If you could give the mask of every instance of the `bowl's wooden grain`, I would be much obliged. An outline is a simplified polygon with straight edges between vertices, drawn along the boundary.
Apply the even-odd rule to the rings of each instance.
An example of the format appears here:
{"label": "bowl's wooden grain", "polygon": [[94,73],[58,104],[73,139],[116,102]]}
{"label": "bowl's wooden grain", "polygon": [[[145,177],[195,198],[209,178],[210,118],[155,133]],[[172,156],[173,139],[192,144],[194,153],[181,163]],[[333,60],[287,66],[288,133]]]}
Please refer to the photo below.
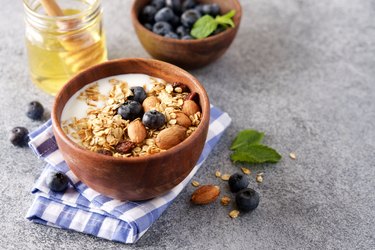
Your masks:
{"label": "bowl's wooden grain", "polygon": [[145,5],[149,3],[149,0],[134,0],[131,12],[131,16],[134,27],[138,37],[145,50],[154,58],[172,63],[179,66],[190,69],[202,67],[214,61],[224,54],[231,44],[235,37],[239,27],[242,14],[241,4],[236,0],[202,0],[197,2],[208,3],[217,3],[220,5],[222,13],[226,13],[233,9],[237,12],[233,19],[236,26],[218,34],[207,38],[196,40],[181,40],[168,38],[155,34],[144,27],[140,22],[138,17],[141,10]]}
{"label": "bowl's wooden grain", "polygon": [[[196,163],[202,151],[208,133],[210,105],[206,92],[198,80],[187,72],[171,64],[151,59],[138,59],[124,59],[109,61],[90,68],[79,74],[69,81],[56,96],[52,112],[53,128],[56,140],[66,162],[79,179],[93,189],[107,196],[122,200],[144,200],[158,196],[170,190],[184,179],[190,172]],[[82,148],[69,139],[60,126],[60,119],[64,106],[71,96],[85,85],[105,77],[127,73],[142,73],[163,79],[169,82],[179,81],[187,85],[191,91],[199,93],[199,101],[202,111],[202,118],[201,123],[195,132],[180,144],[164,152],[145,157],[119,158],[98,154]]]}

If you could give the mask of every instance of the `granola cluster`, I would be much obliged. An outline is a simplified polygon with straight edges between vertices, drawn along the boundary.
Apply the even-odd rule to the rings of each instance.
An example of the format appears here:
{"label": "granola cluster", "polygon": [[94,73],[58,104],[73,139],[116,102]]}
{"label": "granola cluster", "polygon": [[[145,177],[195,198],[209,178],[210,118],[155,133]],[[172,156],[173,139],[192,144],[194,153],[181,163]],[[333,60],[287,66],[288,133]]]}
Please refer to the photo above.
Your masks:
{"label": "granola cluster", "polygon": [[[117,112],[118,109],[133,93],[126,82],[115,79],[108,80],[112,86],[110,91],[107,96],[100,93],[98,82],[86,89],[78,96],[78,100],[86,102],[88,106],[86,117],[79,119],[73,117],[68,120],[62,121],[62,127],[65,133],[71,137],[74,141],[83,147],[92,151],[117,157],[122,157],[143,156],[158,153],[165,150],[159,147],[156,142],[157,135],[165,129],[175,126],[179,126],[179,118],[181,113],[183,113],[183,106],[185,102],[190,101],[194,93],[191,93],[187,86],[181,83],[175,83],[171,84],[159,79],[150,78],[152,82],[152,88],[147,93],[147,97],[152,97],[156,100],[151,108],[143,105],[144,110],[154,109],[162,113],[165,117],[166,123],[161,127],[157,129],[150,129],[146,127],[146,138],[139,143],[133,142],[129,137],[128,128],[132,121],[123,119]],[[186,137],[190,136],[196,129],[201,120],[201,112],[199,111],[183,116],[188,117],[188,124],[186,127],[186,119],[183,125],[186,129]],[[146,90],[146,85],[142,87]]]}

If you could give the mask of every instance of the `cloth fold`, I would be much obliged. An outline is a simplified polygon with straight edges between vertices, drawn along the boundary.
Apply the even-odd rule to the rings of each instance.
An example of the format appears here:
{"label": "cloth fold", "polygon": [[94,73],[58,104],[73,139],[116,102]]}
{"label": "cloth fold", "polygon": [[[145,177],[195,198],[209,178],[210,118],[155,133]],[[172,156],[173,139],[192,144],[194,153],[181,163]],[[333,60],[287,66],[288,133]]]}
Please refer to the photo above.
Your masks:
{"label": "cloth fold", "polygon": [[[77,231],[103,238],[124,243],[134,243],[145,233],[155,220],[159,218],[164,211],[183,189],[200,167],[222,135],[226,128],[230,125],[231,119],[228,114],[221,111],[217,108],[211,106],[210,115],[210,124],[207,139],[201,155],[196,165],[187,177],[179,184],[167,193],[161,196],[147,201],[137,202],[116,200],[100,194],[88,187],[77,178],[69,168],[65,162],[57,146],[52,130],[52,124],[51,119],[36,130],[29,134],[30,139],[29,146],[37,156],[45,161],[46,165],[41,175],[36,182],[32,190],[35,198],[25,217],[33,222],[55,227]],[[63,193],[52,192],[45,183],[46,176],[50,170],[56,170],[61,171],[67,174],[71,181],[69,188]]]}

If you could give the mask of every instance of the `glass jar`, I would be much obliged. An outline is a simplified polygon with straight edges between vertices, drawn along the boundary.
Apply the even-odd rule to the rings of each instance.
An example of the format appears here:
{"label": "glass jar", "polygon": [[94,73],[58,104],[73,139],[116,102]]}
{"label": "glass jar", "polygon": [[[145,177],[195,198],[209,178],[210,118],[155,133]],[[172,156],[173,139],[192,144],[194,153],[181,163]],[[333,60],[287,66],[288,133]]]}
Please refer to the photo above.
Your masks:
{"label": "glass jar", "polygon": [[57,93],[64,84],[75,74],[91,66],[107,60],[107,52],[105,42],[105,38],[102,25],[102,10],[100,0],[55,0],[64,15],[57,16],[48,16],[45,7],[41,4],[39,0],[23,0],[24,4],[26,28],[26,44],[28,56],[29,67],[32,81],[44,91],[53,95]]}

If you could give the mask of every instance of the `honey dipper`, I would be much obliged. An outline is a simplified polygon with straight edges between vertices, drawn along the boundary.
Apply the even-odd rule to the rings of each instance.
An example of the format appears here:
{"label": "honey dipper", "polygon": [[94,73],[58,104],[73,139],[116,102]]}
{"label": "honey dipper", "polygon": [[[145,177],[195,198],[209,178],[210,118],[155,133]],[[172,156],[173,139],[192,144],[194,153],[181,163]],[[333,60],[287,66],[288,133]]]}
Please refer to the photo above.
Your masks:
{"label": "honey dipper", "polygon": [[[73,72],[75,73],[80,71],[92,65],[92,61],[96,61],[103,56],[104,51],[105,50],[101,48],[102,44],[98,42],[93,46],[95,42],[91,34],[87,32],[81,32],[81,33],[68,36],[64,39],[60,39],[61,44],[67,52],[62,56],[66,64],[71,66]],[[41,4],[48,15],[53,17],[60,16],[65,16],[62,10],[54,0],[40,0]],[[76,27],[80,24],[80,20],[76,20],[64,21],[57,21],[57,25],[63,30],[67,31]]]}

